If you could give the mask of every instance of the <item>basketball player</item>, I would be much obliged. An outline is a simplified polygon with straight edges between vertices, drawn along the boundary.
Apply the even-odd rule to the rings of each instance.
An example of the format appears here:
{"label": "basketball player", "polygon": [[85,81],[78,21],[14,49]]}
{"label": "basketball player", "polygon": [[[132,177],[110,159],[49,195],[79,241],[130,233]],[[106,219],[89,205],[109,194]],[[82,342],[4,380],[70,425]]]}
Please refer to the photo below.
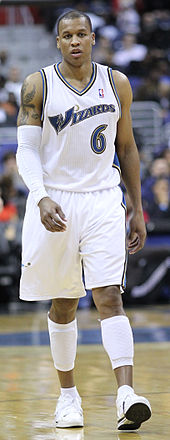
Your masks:
{"label": "basketball player", "polygon": [[23,230],[22,274],[20,288],[20,298],[27,301],[52,299],[52,305],[48,317],[48,324],[52,356],[61,384],[61,392],[56,409],[56,427],[64,427],[83,426],[83,415],[80,397],[74,382],[74,363],[76,354],[77,336],[76,310],[79,298],[85,295],[82,279],[82,263],[84,271],[86,289],[92,289],[93,299],[100,316],[103,345],[109,357],[117,379],[118,391],[116,403],[117,409],[119,430],[135,430],[151,416],[151,408],[147,399],[134,393],[132,382],[133,352],[133,337],[129,321],[123,309],[121,293],[124,287],[126,264],[125,225],[125,206],[121,190],[119,186],[121,173],[133,206],[133,216],[130,223],[130,232],[127,245],[128,250],[132,255],[143,247],[146,235],[141,203],[138,153],[133,136],[130,115],[130,108],[132,97],[130,84],[124,75],[105,66],[91,62],[91,52],[96,39],[88,16],[78,11],[70,11],[59,18],[58,25],[57,47],[61,50],[62,58],[61,63],[49,66],[27,77],[23,84],[21,96],[21,106],[18,118],[18,141],[17,160],[19,171],[30,191],[28,198]]}

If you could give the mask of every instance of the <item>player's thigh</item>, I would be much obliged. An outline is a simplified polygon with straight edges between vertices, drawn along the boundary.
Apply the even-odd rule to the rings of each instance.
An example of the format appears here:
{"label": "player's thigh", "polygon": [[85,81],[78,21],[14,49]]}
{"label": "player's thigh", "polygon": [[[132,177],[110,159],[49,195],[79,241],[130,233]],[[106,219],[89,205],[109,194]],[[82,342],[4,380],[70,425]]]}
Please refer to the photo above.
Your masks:
{"label": "player's thigh", "polygon": [[[68,209],[69,205],[69,200],[61,199],[59,192],[56,196],[56,201],[63,207],[64,206],[68,220],[67,223],[67,230],[64,232],[58,232],[54,233],[47,231],[40,221],[39,209],[31,199],[28,201],[23,230],[22,271],[21,285],[24,297],[29,295],[30,300],[35,299],[45,299],[59,297],[79,297],[84,295],[84,289],[81,277],[81,259],[79,253],[79,242],[76,230],[76,225],[72,218],[72,211]],[[34,298],[26,291],[34,292]],[[51,196],[54,200],[55,193]]]}
{"label": "player's thigh", "polygon": [[97,195],[98,199],[96,205],[95,215],[96,219],[93,224],[89,229],[81,243],[81,251],[83,258],[83,262],[85,278],[85,284],[87,289],[113,285],[123,285],[123,280],[126,263],[126,249],[125,238],[126,234],[125,219],[125,209],[122,202],[122,193],[119,187],[114,188],[116,189],[103,191]]}

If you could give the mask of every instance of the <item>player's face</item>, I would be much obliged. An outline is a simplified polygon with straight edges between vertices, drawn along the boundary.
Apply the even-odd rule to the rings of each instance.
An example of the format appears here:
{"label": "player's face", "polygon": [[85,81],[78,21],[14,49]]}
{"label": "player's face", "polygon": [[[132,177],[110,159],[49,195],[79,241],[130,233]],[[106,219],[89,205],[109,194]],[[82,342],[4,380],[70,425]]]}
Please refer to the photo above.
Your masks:
{"label": "player's face", "polygon": [[73,65],[78,66],[82,65],[86,60],[91,58],[91,53],[92,47],[95,43],[95,35],[90,29],[89,23],[85,17],[78,18],[61,20],[59,27],[59,35],[57,38],[57,46],[61,51],[64,60]]}

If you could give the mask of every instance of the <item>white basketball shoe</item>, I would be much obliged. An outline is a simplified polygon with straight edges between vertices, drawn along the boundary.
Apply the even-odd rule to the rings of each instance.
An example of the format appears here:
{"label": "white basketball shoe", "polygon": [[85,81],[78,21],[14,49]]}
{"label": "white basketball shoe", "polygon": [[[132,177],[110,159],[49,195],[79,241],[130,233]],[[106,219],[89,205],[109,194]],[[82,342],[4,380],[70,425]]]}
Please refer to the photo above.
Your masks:
{"label": "white basketball shoe", "polygon": [[150,404],[148,400],[142,396],[139,396],[134,393],[130,394],[129,394],[123,399],[117,399],[116,401],[118,420],[118,430],[129,431],[138,429],[141,425],[141,423],[147,420],[151,417],[151,413],[152,413]]}
{"label": "white basketball shoe", "polygon": [[68,394],[64,395],[66,396],[60,396],[57,403],[55,414],[56,427],[59,428],[79,427],[83,427],[83,411],[81,407],[81,400],[80,396],[73,397]]}

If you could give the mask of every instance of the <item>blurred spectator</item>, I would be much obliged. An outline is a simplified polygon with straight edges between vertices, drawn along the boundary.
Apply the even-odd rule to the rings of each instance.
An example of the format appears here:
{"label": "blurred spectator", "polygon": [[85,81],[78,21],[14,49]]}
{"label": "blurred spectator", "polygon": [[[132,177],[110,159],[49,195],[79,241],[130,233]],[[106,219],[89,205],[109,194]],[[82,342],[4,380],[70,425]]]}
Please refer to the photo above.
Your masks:
{"label": "blurred spectator", "polygon": [[163,157],[166,161],[168,165],[169,169],[169,176],[170,174],[170,148],[165,148],[163,151],[162,155]]}
{"label": "blurred spectator", "polygon": [[18,111],[18,105],[16,101],[15,95],[7,89],[7,84],[6,77],[2,75],[0,75],[0,123],[4,126],[8,125],[8,126],[17,124],[16,123],[16,122]]}
{"label": "blurred spectator", "polygon": [[162,110],[162,114],[163,120],[165,123],[170,121],[170,77],[168,81],[168,79],[164,78],[165,79],[160,79],[159,84],[158,90],[159,96],[159,102],[161,106]]}
{"label": "blurred spectator", "polygon": [[6,84],[6,77],[0,74],[0,102],[3,102],[7,100],[8,98],[8,93],[5,86]]}
{"label": "blurred spectator", "polygon": [[[153,195],[153,200],[148,203],[147,207],[145,207],[146,211],[149,216],[151,221],[157,220],[161,220],[170,219],[170,183],[168,179],[161,177],[162,178],[158,178],[152,185],[151,188]],[[170,222],[169,224],[169,231],[170,229]]]}
{"label": "blurred spectator", "polygon": [[0,102],[0,110],[2,114],[3,112],[3,119],[1,119],[1,122],[3,126],[12,126],[16,125],[18,110],[18,106],[15,97],[13,93],[9,92],[6,100]]}
{"label": "blurred spectator", "polygon": [[5,123],[6,119],[6,114],[4,109],[3,108],[3,104],[8,98],[8,93],[6,89],[5,90],[6,78],[2,75],[0,73],[0,124],[1,124]]}
{"label": "blurred spectator", "polygon": [[4,76],[6,76],[8,72],[9,66],[9,55],[7,51],[5,50],[0,50],[0,74]]}
{"label": "blurred spectator", "polygon": [[142,84],[136,89],[134,99],[137,101],[145,101],[149,100],[159,102],[159,97],[158,88],[160,76],[160,72],[154,65],[148,73],[147,77],[144,79]]}
{"label": "blurred spectator", "polygon": [[101,64],[109,65],[111,68],[113,64],[112,60],[113,56],[113,52],[112,45],[110,39],[107,38],[101,35],[100,35],[98,39],[98,41],[96,45],[93,49],[93,59],[97,62]]}
{"label": "blurred spectator", "polygon": [[6,177],[11,179],[12,180],[13,188],[13,195],[10,195],[10,198],[17,208],[19,218],[23,218],[25,210],[26,198],[28,194],[28,190],[18,172],[15,153],[12,151],[6,152],[2,159],[3,169],[3,175],[4,179]]}
{"label": "blurred spectator", "polygon": [[169,171],[169,169],[167,161],[165,158],[156,158],[152,163],[150,169],[150,173],[152,177],[157,177],[155,178],[162,177],[168,177],[170,176]]}
{"label": "blurred spectator", "polygon": [[27,194],[28,191],[27,188],[24,183],[23,180],[19,174],[16,162],[16,156],[14,152],[13,151],[9,151],[2,156],[3,171],[3,175],[9,177],[11,177],[13,182],[14,188],[18,191],[23,192],[21,193]]}
{"label": "blurred spectator", "polygon": [[6,77],[0,74],[0,124],[2,124],[2,126],[6,126],[15,125],[16,123],[17,116],[18,112],[18,108],[19,108],[14,94],[12,91],[8,90]]}
{"label": "blurred spectator", "polygon": [[117,28],[112,24],[107,24],[109,25],[102,26],[98,31],[98,35],[103,37],[107,39],[111,42],[115,41],[119,36],[120,38],[120,34]]}
{"label": "blurred spectator", "polygon": [[170,175],[169,166],[167,160],[164,158],[157,158],[151,163],[149,171],[149,175],[142,183],[142,196],[144,207],[147,208],[148,204],[150,204],[153,200],[154,195],[153,194],[152,187],[157,180],[162,178],[165,179],[170,180]]}
{"label": "blurred spectator", "polygon": [[110,41],[112,44],[115,40],[120,39],[122,34],[116,25],[116,17],[114,11],[110,11],[106,14],[105,12],[105,24],[99,28],[98,27],[96,38],[98,43],[98,36],[102,36],[110,40]]}
{"label": "blurred spectator", "polygon": [[145,57],[147,53],[147,47],[141,44],[137,44],[136,38],[137,37],[133,34],[126,33],[123,37],[122,42],[122,47],[114,54],[113,59],[114,64],[122,69],[126,72],[129,65],[132,61],[142,61]]}
{"label": "blurred spectator", "polygon": [[18,105],[19,107],[20,103],[20,95],[21,91],[22,83],[20,79],[20,70],[16,67],[12,66],[10,70],[8,75],[6,83],[5,88],[8,92],[13,93],[13,94]]}
{"label": "blurred spectator", "polygon": [[148,72],[147,77],[143,79],[143,83],[136,87],[134,95],[134,99],[137,101],[155,101],[159,103],[162,109],[162,114],[163,122],[170,121],[170,78],[162,77],[158,62],[156,64],[152,66]]}
{"label": "blurred spectator", "polygon": [[15,193],[13,186],[12,178],[4,176],[0,178],[0,222],[8,222],[8,221],[17,219],[18,215],[17,214],[17,209],[15,205],[11,200],[13,197]]}
{"label": "blurred spectator", "polygon": [[133,0],[122,0],[120,3],[120,11],[117,17],[117,19],[116,23],[119,30],[124,33],[126,29],[126,33],[137,34],[140,32],[140,17],[138,13],[135,8],[135,1]]}
{"label": "blurred spectator", "polygon": [[159,48],[164,50],[169,48],[169,37],[168,39],[170,28],[170,13],[169,9],[163,11],[159,10],[159,7],[157,7],[157,10],[153,10],[149,12],[144,13],[142,19],[142,37],[144,44],[145,44],[150,48]]}

